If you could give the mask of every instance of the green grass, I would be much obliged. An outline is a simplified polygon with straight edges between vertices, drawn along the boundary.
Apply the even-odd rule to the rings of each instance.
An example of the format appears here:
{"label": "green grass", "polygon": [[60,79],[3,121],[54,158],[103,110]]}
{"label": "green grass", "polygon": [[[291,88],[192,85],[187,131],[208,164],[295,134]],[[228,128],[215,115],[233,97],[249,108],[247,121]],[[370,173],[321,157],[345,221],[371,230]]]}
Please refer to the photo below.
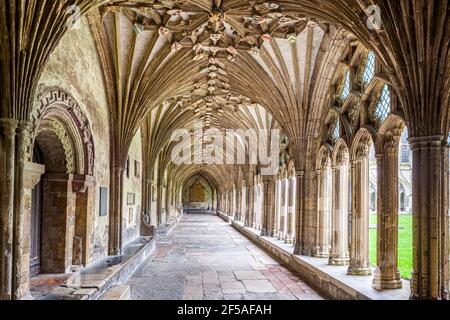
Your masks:
{"label": "green grass", "polygon": [[[412,239],[412,215],[399,215],[399,230],[398,253],[398,262],[400,271],[402,278],[409,279],[411,278],[412,266],[412,250],[413,246]],[[370,229],[370,256],[372,264],[376,265],[376,243],[377,235],[375,229]],[[370,215],[370,225],[377,225],[377,215]]]}

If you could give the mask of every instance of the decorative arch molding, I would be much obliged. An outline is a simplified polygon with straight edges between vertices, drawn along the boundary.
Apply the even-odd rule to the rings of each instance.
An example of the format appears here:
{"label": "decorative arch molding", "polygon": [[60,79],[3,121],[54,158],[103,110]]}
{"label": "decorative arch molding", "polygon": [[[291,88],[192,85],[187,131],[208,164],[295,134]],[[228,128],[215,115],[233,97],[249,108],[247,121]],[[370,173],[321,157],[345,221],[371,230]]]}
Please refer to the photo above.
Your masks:
{"label": "decorative arch molding", "polygon": [[331,161],[333,152],[333,147],[329,144],[325,144],[320,148],[316,161],[316,168],[317,170],[321,170],[327,167],[327,163],[331,165]]}
{"label": "decorative arch molding", "polygon": [[376,129],[370,126],[366,126],[359,129],[354,138],[350,150],[351,160],[355,161],[368,156],[370,151],[370,146],[375,143],[376,139]]}
{"label": "decorative arch molding", "polygon": [[381,126],[379,130],[375,142],[375,150],[377,154],[381,154],[385,152],[396,152],[398,148],[400,139],[403,131],[406,126],[404,119],[398,114],[391,113]]}
{"label": "decorative arch molding", "polygon": [[339,138],[334,147],[332,161],[333,159],[333,166],[336,166],[344,164],[349,162],[349,154],[350,156],[348,145],[346,141],[342,138]]}
{"label": "decorative arch molding", "polygon": [[33,142],[42,130],[49,130],[57,136],[65,151],[67,162],[67,173],[74,173],[92,176],[94,175],[94,159],[95,151],[92,130],[88,119],[79,105],[71,95],[62,89],[58,88],[51,88],[45,93],[41,97],[33,119]]}
{"label": "decorative arch molding", "polygon": [[287,169],[288,179],[291,179],[296,177],[296,172],[295,163],[293,159],[291,159],[288,164]]}

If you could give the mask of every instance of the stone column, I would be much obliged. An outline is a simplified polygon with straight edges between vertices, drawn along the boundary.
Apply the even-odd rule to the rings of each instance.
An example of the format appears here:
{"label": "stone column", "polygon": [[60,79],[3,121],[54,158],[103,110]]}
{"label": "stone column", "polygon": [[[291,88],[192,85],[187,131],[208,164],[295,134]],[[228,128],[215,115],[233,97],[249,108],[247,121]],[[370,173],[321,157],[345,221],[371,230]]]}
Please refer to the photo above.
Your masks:
{"label": "stone column", "polygon": [[75,237],[81,239],[81,252],[78,252],[77,246],[74,245],[73,258],[73,265],[82,265],[86,266],[90,263],[91,257],[90,253],[91,243],[91,236],[93,232],[94,220],[94,214],[95,190],[95,178],[91,176],[75,175],[74,178],[72,188],[76,195],[75,206]]}
{"label": "stone column", "polygon": [[111,178],[110,207],[109,230],[109,255],[115,256],[121,254],[122,248],[122,229],[123,207],[123,183],[124,167],[114,167],[110,169],[112,174]]}
{"label": "stone column", "polygon": [[246,201],[247,204],[246,209],[245,221],[244,222],[245,227],[253,227],[253,222],[252,224],[254,212],[254,191],[253,184],[251,181],[248,187],[246,195],[247,196]]}
{"label": "stone column", "polygon": [[260,215],[261,199],[262,199],[260,195],[260,185],[258,184],[256,184],[254,188],[254,208],[253,227],[255,229],[260,230],[260,223],[259,225]]}
{"label": "stone column", "polygon": [[285,242],[288,243],[292,244],[294,240],[295,220],[295,194],[296,196],[295,189],[295,180],[296,179],[293,178],[289,179],[288,197],[287,201],[288,205],[288,211],[286,219],[286,235]]}
{"label": "stone column", "polygon": [[370,209],[369,198],[369,144],[361,144],[358,148],[356,160],[351,163],[352,181],[352,235],[350,259],[348,274],[353,275],[371,275],[372,269],[369,254],[369,213]]}
{"label": "stone column", "polygon": [[295,211],[296,209],[295,224],[294,233],[295,237],[294,242],[294,254],[298,255],[302,254],[303,248],[303,242],[301,237],[303,233],[304,223],[304,210],[303,206],[304,202],[304,181],[305,171],[296,171],[296,179],[297,183],[296,188]]}
{"label": "stone column", "polygon": [[25,231],[24,227],[25,223],[25,200],[23,196],[25,183],[25,163],[30,159],[31,137],[31,124],[27,122],[21,121],[17,131],[17,141],[15,153],[15,171],[14,206],[13,247],[13,299],[18,300],[25,296],[28,292],[23,289],[23,283],[28,282],[28,278],[24,279],[26,275],[23,271],[23,256],[26,239],[24,239],[25,233],[30,233]]}
{"label": "stone column", "polygon": [[413,168],[412,172],[413,196],[413,272],[411,284],[411,299],[448,299],[448,290],[449,280],[448,276],[449,260],[449,253],[448,248],[449,242],[448,207],[448,192],[443,192],[448,190],[448,177],[448,157],[443,154],[447,152],[443,136],[431,136],[427,137],[411,138],[410,142],[413,154]]}
{"label": "stone column", "polygon": [[244,222],[246,218],[245,218],[247,211],[247,202],[246,204],[247,198],[247,188],[244,186],[242,186],[240,200],[241,205],[239,213],[239,220],[240,222]]}
{"label": "stone column", "polygon": [[299,215],[297,218],[297,232],[296,236],[298,240],[296,240],[295,253],[310,256],[314,256],[317,245],[317,239],[316,237],[318,225],[317,218],[317,176],[315,171],[306,171],[300,173],[297,178],[300,186],[297,197],[301,196],[302,199],[297,199],[297,204],[300,205],[300,209],[296,209]]}
{"label": "stone column", "polygon": [[28,162],[26,162],[24,172],[24,193],[23,191],[24,208],[23,231],[24,229],[23,244],[24,244],[22,254],[22,267],[20,280],[18,290],[20,293],[17,298],[23,298],[29,293],[30,263],[30,236],[32,204],[32,192],[34,188],[39,182],[45,171],[45,167],[41,165]]}
{"label": "stone column", "polygon": [[275,206],[273,224],[273,231],[272,236],[274,237],[278,237],[279,231],[279,219],[281,208],[280,209],[281,204],[280,199],[281,199],[280,194],[281,196],[280,187],[280,180],[278,177],[275,182],[275,186],[274,203]]}
{"label": "stone column", "polygon": [[0,206],[0,248],[1,252],[0,257],[0,300],[12,300],[12,285],[13,263],[12,255],[13,241],[14,184],[15,152],[15,139],[16,129],[18,125],[18,121],[11,119],[0,119],[2,139],[1,140],[0,166],[1,170],[0,173],[1,177],[0,184],[0,197],[1,201]]}
{"label": "stone column", "polygon": [[331,245],[330,246],[331,234],[331,220],[332,214],[331,209],[332,203],[331,199],[332,195],[332,189],[331,187],[332,183],[331,179],[332,174],[329,163],[325,165],[325,168],[317,171],[318,181],[318,207],[317,209],[319,226],[317,231],[318,245],[315,256],[323,258],[329,258]]}
{"label": "stone column", "polygon": [[377,266],[374,273],[373,287],[378,290],[393,289],[401,288],[402,284],[398,267],[398,141],[402,132],[398,133],[385,138],[383,149],[383,154],[377,155],[377,256]]}
{"label": "stone column", "polygon": [[[151,226],[152,220],[151,214],[152,210],[151,208],[152,204],[151,191],[151,180],[146,177],[143,179],[142,198],[142,208],[140,228],[140,236],[154,236],[154,231]],[[175,201],[175,196],[174,199]]]}
{"label": "stone column", "polygon": [[348,265],[349,260],[348,243],[348,205],[349,171],[348,166],[349,156],[347,152],[341,152],[338,156],[336,165],[333,176],[334,190],[333,194],[334,198],[333,205],[333,226],[332,243],[329,262],[330,265]]}
{"label": "stone column", "polygon": [[240,213],[241,201],[241,190],[237,188],[235,194],[235,207],[234,216],[234,220],[237,221],[239,220]]}
{"label": "stone column", "polygon": [[261,230],[261,235],[270,237],[273,236],[274,231],[275,205],[275,180],[273,176],[263,176],[263,193],[264,191],[263,200],[264,198],[263,216]]}

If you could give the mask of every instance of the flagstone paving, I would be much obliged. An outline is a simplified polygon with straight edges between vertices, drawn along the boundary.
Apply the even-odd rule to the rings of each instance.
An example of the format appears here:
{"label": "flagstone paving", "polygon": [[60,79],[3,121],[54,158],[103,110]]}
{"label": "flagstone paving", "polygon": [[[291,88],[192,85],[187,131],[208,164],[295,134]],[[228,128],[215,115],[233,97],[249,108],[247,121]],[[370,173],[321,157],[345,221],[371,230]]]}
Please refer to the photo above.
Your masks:
{"label": "flagstone paving", "polygon": [[300,279],[278,263],[261,249],[253,244],[228,224],[215,215],[201,214],[185,215],[170,235],[160,240],[155,251],[133,276],[130,282],[132,299],[137,300],[297,300],[317,300],[322,299],[317,293]]}

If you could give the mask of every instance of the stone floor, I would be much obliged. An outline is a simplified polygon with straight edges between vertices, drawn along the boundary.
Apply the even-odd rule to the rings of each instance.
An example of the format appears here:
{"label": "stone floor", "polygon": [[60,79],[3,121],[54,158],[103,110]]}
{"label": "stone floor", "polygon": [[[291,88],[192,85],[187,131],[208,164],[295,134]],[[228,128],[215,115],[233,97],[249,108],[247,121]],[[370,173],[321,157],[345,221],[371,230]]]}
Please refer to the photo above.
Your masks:
{"label": "stone floor", "polygon": [[322,299],[317,293],[297,277],[279,264],[262,250],[253,244],[232,227],[217,216],[205,214],[186,214],[169,236],[161,238],[158,242],[156,250],[132,277],[129,282],[131,286],[131,299],[136,300],[289,300],[317,300]]}

